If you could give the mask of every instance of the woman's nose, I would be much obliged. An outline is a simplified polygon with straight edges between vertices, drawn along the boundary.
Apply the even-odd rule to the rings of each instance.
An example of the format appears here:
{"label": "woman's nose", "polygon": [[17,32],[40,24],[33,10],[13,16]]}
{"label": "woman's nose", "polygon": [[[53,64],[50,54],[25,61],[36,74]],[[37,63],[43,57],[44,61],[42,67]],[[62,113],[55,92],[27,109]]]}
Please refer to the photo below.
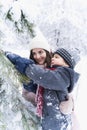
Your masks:
{"label": "woman's nose", "polygon": [[38,55],[37,53],[36,58],[39,59],[40,57],[39,53]]}

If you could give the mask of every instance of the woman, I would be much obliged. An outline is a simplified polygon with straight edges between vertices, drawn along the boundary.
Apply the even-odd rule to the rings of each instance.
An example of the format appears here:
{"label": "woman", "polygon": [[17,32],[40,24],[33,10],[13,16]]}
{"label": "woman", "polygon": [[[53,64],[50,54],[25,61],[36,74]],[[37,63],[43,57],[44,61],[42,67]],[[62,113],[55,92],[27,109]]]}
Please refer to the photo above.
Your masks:
{"label": "woman", "polygon": [[[37,37],[34,37],[31,41],[29,45],[30,56],[29,59],[31,59],[35,62],[33,63],[40,65],[42,67],[49,67],[51,62],[51,59],[50,46],[44,36],[39,36],[41,37],[35,36]],[[35,98],[37,87],[37,86],[34,82],[33,84],[33,80],[31,80],[28,84],[24,83],[23,84],[23,89],[22,94],[24,98],[28,101],[29,101],[34,105],[36,105]],[[29,62],[29,60],[21,57],[19,55],[13,54],[9,52],[7,52],[5,53],[8,59],[15,65],[17,70],[22,73],[24,73],[23,70],[24,65],[23,67],[22,64],[23,63],[28,64]]]}
{"label": "woman", "polygon": [[[30,55],[30,59],[32,59],[35,63],[36,64],[40,65],[42,67],[49,67],[51,62],[51,60],[50,47],[48,43],[44,37],[41,38],[40,36],[40,38],[36,37],[34,38],[33,39],[29,45]],[[31,90],[31,92],[24,87],[23,90],[23,96],[26,100],[31,101],[34,103],[32,104],[36,104],[35,100],[36,90],[38,88],[34,88],[36,87],[32,85]]]}

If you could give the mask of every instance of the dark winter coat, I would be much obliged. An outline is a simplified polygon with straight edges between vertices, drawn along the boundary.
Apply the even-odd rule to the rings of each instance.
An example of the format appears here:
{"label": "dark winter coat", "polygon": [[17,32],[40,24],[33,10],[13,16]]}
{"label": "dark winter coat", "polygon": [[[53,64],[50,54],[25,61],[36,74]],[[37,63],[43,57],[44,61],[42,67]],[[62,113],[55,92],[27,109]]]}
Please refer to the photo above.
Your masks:
{"label": "dark winter coat", "polygon": [[16,63],[15,67],[20,71],[20,67],[22,66],[22,70],[21,71],[27,75],[29,77],[36,83],[44,87],[43,99],[44,101],[43,108],[42,125],[42,130],[71,130],[71,116],[69,115],[62,114],[59,108],[59,105],[61,101],[67,100],[68,91],[69,92],[71,92],[73,90],[74,86],[78,79],[79,75],[79,74],[74,71],[73,69],[65,67],[58,67],[54,70],[45,69],[41,68],[33,63],[31,60],[26,63],[22,62],[23,63],[19,64],[19,60],[17,60]]}
{"label": "dark winter coat", "polygon": [[43,108],[42,125],[42,130],[71,130],[71,117],[70,115],[66,115],[62,114],[59,108],[59,105],[61,101],[65,101],[67,98],[68,92],[71,92],[73,90],[74,86],[78,79],[79,75],[79,74],[74,71],[73,69],[66,67],[58,67],[54,70],[50,70],[46,69],[45,70],[34,64],[27,66],[26,72],[27,76],[31,77],[36,83],[44,87],[44,92],[43,97],[44,101]]}
{"label": "dark winter coat", "polygon": [[42,130],[71,130],[71,117],[70,115],[66,115],[62,114],[60,110],[59,109],[59,105],[61,101],[65,101],[69,91],[70,93],[73,90],[74,86],[78,79],[79,75],[79,74],[74,71],[73,69],[66,67],[58,67],[54,70],[50,70],[41,68],[38,66],[34,64],[31,65],[29,65],[26,69],[26,75],[30,77],[34,81],[38,84],[44,87],[44,91],[43,98],[44,102],[43,107],[42,126]]}
{"label": "dark winter coat", "polygon": [[26,75],[30,77],[31,77],[31,78],[33,81],[41,86],[42,86],[46,89],[55,91],[57,92],[57,96],[59,96],[59,101],[62,101],[67,100],[68,91],[69,93],[72,92],[73,89],[75,84],[77,81],[79,77],[79,74],[72,69],[68,67],[59,67],[61,66],[56,67],[56,69],[55,70],[45,69],[42,68],[37,65],[33,64],[31,65],[30,63],[26,70]]}

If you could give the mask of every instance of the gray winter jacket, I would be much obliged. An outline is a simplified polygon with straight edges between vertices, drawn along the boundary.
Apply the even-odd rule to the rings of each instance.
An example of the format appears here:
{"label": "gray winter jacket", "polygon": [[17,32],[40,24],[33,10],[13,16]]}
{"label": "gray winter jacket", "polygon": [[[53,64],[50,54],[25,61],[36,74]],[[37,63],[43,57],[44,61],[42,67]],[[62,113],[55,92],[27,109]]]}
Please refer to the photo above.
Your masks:
{"label": "gray winter jacket", "polygon": [[54,70],[44,69],[34,64],[30,65],[26,68],[26,75],[30,77],[33,81],[41,86],[45,87],[44,88],[43,100],[44,100],[43,110],[42,125],[42,130],[71,130],[71,117],[70,115],[66,115],[62,114],[60,110],[59,109],[59,105],[61,101],[67,100],[68,91],[69,92],[71,92],[73,90],[74,86],[78,79],[79,75],[79,74],[74,71],[73,69],[65,67],[58,67]]}
{"label": "gray winter jacket", "polygon": [[26,74],[29,78],[30,76],[33,81],[41,86],[42,86],[46,89],[55,91],[57,92],[57,96],[59,96],[59,101],[63,101],[68,99],[67,98],[68,93],[72,92],[72,91],[74,87],[74,85],[77,81],[79,77],[79,74],[72,69],[68,67],[58,67],[57,65],[55,70],[48,69],[44,69],[38,66],[39,65],[31,64],[33,65],[29,65],[26,70]]}

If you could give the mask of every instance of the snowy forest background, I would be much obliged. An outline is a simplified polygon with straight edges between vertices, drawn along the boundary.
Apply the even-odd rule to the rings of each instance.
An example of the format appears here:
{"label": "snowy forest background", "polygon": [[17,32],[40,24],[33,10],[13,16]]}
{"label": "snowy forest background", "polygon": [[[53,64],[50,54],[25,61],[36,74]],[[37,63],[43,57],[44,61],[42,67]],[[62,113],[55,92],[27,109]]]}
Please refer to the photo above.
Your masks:
{"label": "snowy forest background", "polygon": [[[86,102],[86,97],[87,71],[86,67],[87,63],[87,1],[85,0],[33,0],[0,0],[0,49],[6,51],[10,51],[12,52],[28,58],[29,56],[29,43],[32,38],[36,35],[40,35],[42,32],[47,39],[50,45],[52,45],[53,49],[55,49],[58,47],[74,48],[78,53],[81,59],[75,69],[81,74],[80,79],[78,83],[78,90],[76,90],[76,113],[78,117],[81,126],[81,130],[86,130],[87,127],[84,119],[86,115],[87,106],[85,100]],[[3,103],[2,96],[0,96],[0,105],[0,112],[1,110],[0,117],[0,130],[12,130],[10,129],[17,130],[34,130],[34,127],[30,128],[29,127],[30,124],[25,124],[26,128],[22,126],[21,117],[20,111],[18,111],[14,114],[11,109],[11,112],[8,104],[6,109],[3,108]],[[4,73],[5,71],[7,72],[5,68],[2,68],[2,62],[0,62],[0,70],[4,69]],[[28,108],[32,109],[33,107],[30,103]],[[4,113],[5,111],[6,116],[5,118],[5,114],[2,119],[2,113]],[[0,75],[0,79],[1,79],[3,74],[3,70]],[[10,78],[16,80],[11,74]],[[11,90],[7,92],[10,96]],[[0,95],[1,95],[2,90],[0,87]],[[11,81],[7,81],[9,85]],[[16,92],[15,98],[18,96]],[[9,103],[10,101],[10,97],[8,101]],[[12,105],[12,101],[11,104],[9,105]],[[7,78],[6,76],[5,79]]]}

